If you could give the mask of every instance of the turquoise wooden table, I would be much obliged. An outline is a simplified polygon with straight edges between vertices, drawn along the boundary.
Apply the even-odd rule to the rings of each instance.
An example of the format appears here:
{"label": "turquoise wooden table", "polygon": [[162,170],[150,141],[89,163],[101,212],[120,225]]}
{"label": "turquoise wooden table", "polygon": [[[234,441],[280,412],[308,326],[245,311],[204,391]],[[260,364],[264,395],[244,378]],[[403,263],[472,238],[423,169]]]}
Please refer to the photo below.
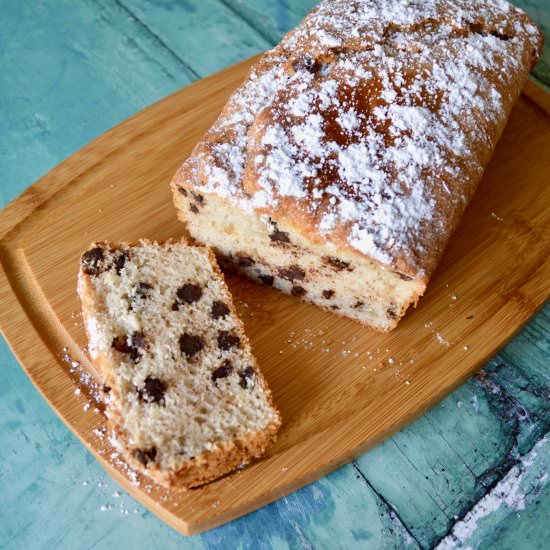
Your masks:
{"label": "turquoise wooden table", "polygon": [[[550,307],[548,303],[511,344],[489,363],[484,370],[424,417],[360,458],[315,483],[252,514],[205,534],[184,538],[158,520],[117,487],[45,403],[21,369],[4,341],[0,342],[0,547],[5,548],[321,548],[402,548],[459,547],[519,549],[548,547],[550,508],[550,379]],[[0,206],[4,206],[38,178],[76,150],[135,112],[193,81],[273,45],[311,9],[314,0],[98,0],[83,2],[64,0],[3,0],[0,28]],[[545,0],[516,1],[541,25],[550,43],[550,4]],[[547,45],[534,76],[550,85],[550,49]]]}

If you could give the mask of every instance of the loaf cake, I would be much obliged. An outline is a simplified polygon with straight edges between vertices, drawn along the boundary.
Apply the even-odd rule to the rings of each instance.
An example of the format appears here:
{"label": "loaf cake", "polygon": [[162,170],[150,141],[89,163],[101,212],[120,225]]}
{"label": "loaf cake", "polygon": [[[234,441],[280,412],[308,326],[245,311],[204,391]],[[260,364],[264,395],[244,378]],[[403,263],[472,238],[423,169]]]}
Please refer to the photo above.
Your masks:
{"label": "loaf cake", "polygon": [[540,53],[543,36],[523,11],[501,0],[324,0],[273,49],[263,55],[240,88],[233,93],[219,117],[172,180],[173,200],[190,239],[212,246],[222,259],[251,278],[382,331],[393,329],[410,305],[418,303],[449,239],[472,196],[502,132],[511,109]]}
{"label": "loaf cake", "polygon": [[279,413],[273,406],[270,392],[258,368],[213,253],[207,249],[178,242],[158,243],[141,241],[137,244],[96,243],[82,256],[78,287],[89,343],[89,352],[103,379],[108,423],[128,463],[162,484],[194,487],[215,479],[262,455],[276,436],[280,423]]}

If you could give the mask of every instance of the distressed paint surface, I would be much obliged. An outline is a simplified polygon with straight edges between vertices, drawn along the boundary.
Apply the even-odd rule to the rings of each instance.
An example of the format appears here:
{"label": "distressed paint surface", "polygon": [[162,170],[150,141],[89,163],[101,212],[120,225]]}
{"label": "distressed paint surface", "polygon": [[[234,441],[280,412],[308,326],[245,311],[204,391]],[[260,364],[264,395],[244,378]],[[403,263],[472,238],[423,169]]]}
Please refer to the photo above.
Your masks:
{"label": "distressed paint surface", "polygon": [[[544,548],[550,507],[548,432],[550,428],[550,307],[548,303],[528,327],[475,378],[414,424],[359,459],[315,483],[248,516],[204,534],[184,539],[149,513],[116,486],[43,401],[2,340],[0,351],[3,378],[0,387],[0,546],[8,548],[107,548],[125,545],[134,548],[429,548],[441,542],[442,547]],[[311,0],[184,0],[97,0],[92,2],[4,0],[0,28],[0,207],[6,204],[47,170],[123,119],[190,82],[273,45],[315,5]],[[550,28],[550,8],[544,0],[517,0],[547,32]],[[535,75],[550,85],[550,52],[547,48]],[[500,493],[513,482],[518,502]]]}

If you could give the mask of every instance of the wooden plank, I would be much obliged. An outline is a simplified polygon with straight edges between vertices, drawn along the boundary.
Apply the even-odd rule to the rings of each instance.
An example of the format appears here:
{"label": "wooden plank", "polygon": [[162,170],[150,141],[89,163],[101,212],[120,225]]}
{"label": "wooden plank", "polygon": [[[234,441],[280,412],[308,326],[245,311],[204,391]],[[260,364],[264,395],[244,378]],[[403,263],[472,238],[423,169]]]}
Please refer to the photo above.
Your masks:
{"label": "wooden plank", "polygon": [[[550,403],[548,397],[548,389],[550,385],[549,370],[550,344],[550,302],[537,316],[499,355],[502,361],[496,361],[495,372],[495,380],[526,409],[528,415],[539,419],[550,425]],[[514,368],[502,368],[505,364],[513,365]]]}
{"label": "wooden plank", "polygon": [[136,18],[153,34],[162,38],[163,43],[199,75],[203,77],[269,48],[271,44],[256,30],[236,15],[232,7],[235,2],[225,3],[218,0],[202,0],[198,2],[158,2],[152,3],[147,0],[117,0],[117,4],[123,6],[131,16]]}
{"label": "wooden plank", "polygon": [[534,75],[542,82],[550,87],[550,11],[548,2],[544,1],[530,0],[512,0],[512,4],[516,5],[525,11],[537,24],[541,29],[546,38],[541,57],[537,65],[534,70]]}
{"label": "wooden plank", "polygon": [[389,548],[412,549],[418,547],[399,521],[387,506],[365,482],[352,465],[346,465],[322,479],[250,515],[202,535],[202,541],[210,548],[222,548],[227,546],[227,541],[235,541],[244,548],[319,548],[364,549]]}
{"label": "wooden plank", "polygon": [[485,372],[477,380],[468,382],[425,416],[357,460],[358,467],[378,493],[390,502],[401,520],[423,547],[431,547],[450,531],[459,517],[463,517],[517,461],[517,457],[527,453],[548,430],[550,426],[536,418],[528,418],[514,400]]}
{"label": "wooden plank", "polygon": [[[349,320],[341,319],[249,282],[230,277],[229,285],[241,301],[241,312],[255,312],[256,317],[245,315],[245,324],[286,422],[277,444],[266,459],[241,472],[193,492],[170,494],[146,483],[136,488],[124,478],[124,466],[108,462],[112,449],[92,431],[99,423],[82,412],[82,402],[73,395],[68,370],[56,358],[63,343],[85,365],[83,327],[73,325],[78,306],[74,292],[75,264],[91,238],[134,239],[142,236],[161,238],[179,234],[166,182],[247,70],[244,63],[184,89],[109,132],[48,174],[42,181],[56,193],[8,233],[1,243],[1,258],[10,282],[0,288],[4,310],[0,312],[2,327],[30,375],[75,433],[90,445],[100,461],[123,486],[173,526],[186,532],[203,529],[230,519],[304,485],[403,426],[464,381],[501,344],[512,336],[548,295],[550,243],[543,232],[548,223],[546,175],[549,164],[541,152],[547,150],[550,118],[526,98],[519,102],[486,176],[419,309],[411,313],[391,335],[375,335]],[[302,341],[321,330],[332,340],[328,354],[322,351],[319,338],[310,346],[285,346],[290,331]],[[17,208],[16,203],[3,218],[6,226]],[[522,259],[511,270],[511,257]],[[474,269],[478,278],[467,277]]]}
{"label": "wooden plank", "polygon": [[[113,2],[64,2],[62,6],[55,2],[24,2],[9,0],[2,3],[2,20],[12,24],[3,24],[0,33],[0,91],[0,170],[3,182],[0,186],[0,204],[6,204],[39,177],[69,155],[122,120],[188,83],[195,77],[180,60],[167,54],[166,49],[148,32]],[[29,201],[41,200],[34,195]]]}
{"label": "wooden plank", "polygon": [[467,383],[413,425],[405,429],[357,460],[359,468],[378,492],[393,505],[398,515],[409,528],[422,546],[430,547],[449,531],[454,522],[453,516],[466,512],[484,493],[485,474],[504,461],[513,445],[513,429],[502,422],[498,414],[491,409],[481,390],[472,383]]}
{"label": "wooden plank", "polygon": [[402,521],[423,546],[432,546],[456,524],[455,518],[464,516],[471,507],[487,493],[487,489],[507,473],[519,456],[529,453],[533,447],[550,429],[548,394],[548,355],[550,348],[550,303],[548,303],[517,337],[494,358],[475,381],[468,382],[440,405],[413,424],[358,460],[358,467],[381,496],[390,502]]}
{"label": "wooden plank", "polygon": [[448,550],[455,548],[488,548],[493,547],[503,549],[526,548],[543,548],[547,546],[548,522],[550,511],[550,437],[546,435],[526,456],[522,458],[490,492],[463,518],[454,527],[452,533],[441,542],[437,549]]}
{"label": "wooden plank", "polygon": [[247,0],[240,2],[234,2],[230,0],[222,0],[222,2],[230,8],[235,13],[264,36],[272,46],[278,43],[284,34],[298,25],[301,21],[318,2],[314,0],[278,0],[274,1],[270,0]]}

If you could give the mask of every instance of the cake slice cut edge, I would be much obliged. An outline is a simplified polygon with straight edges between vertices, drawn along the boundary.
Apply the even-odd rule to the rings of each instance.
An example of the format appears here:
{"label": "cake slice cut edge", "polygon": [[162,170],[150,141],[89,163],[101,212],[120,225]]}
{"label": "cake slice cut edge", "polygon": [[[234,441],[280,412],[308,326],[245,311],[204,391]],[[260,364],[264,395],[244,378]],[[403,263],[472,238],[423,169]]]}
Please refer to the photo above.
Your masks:
{"label": "cake slice cut edge", "polygon": [[184,224],[188,237],[197,243],[211,247],[224,267],[228,267],[254,280],[316,305],[332,313],[355,320],[372,329],[382,332],[393,330],[411,305],[415,305],[426,289],[428,277],[396,271],[358,252],[324,242],[307,233],[289,218],[273,220],[270,216],[260,213],[234,199],[228,199],[215,193],[208,193],[194,184],[185,166],[176,173],[172,181],[173,199],[180,219]]}
{"label": "cake slice cut edge", "polygon": [[103,385],[108,423],[115,444],[130,466],[165,486],[197,487],[223,476],[262,456],[275,440],[282,420],[273,404],[270,390],[254,359],[249,342],[213,253],[205,247],[194,246],[182,241],[154,242],[142,240],[135,244],[104,242],[94,243],[82,257],[78,280],[78,288],[89,345],[89,353]]}

